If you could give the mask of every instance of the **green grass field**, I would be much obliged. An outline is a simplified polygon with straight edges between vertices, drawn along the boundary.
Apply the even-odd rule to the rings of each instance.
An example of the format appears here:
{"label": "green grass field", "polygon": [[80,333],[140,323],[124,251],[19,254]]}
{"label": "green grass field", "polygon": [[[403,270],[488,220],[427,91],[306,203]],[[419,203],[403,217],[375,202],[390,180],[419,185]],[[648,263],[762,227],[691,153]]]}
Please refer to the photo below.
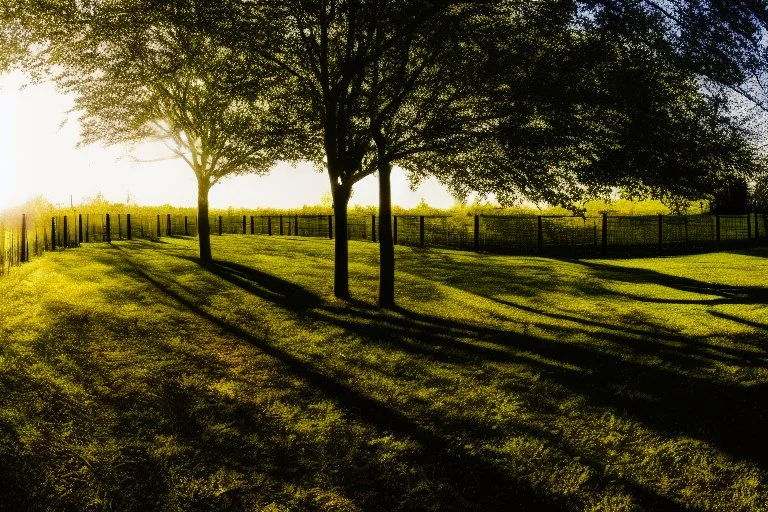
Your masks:
{"label": "green grass field", "polygon": [[0,281],[0,510],[606,510],[768,511],[768,249],[657,259],[571,261],[397,248],[399,310],[387,313],[376,308],[377,245],[351,242],[351,305],[332,297],[332,241],[232,236],[212,239],[216,265],[205,269],[196,262],[196,240],[173,240],[91,245],[34,259]]}

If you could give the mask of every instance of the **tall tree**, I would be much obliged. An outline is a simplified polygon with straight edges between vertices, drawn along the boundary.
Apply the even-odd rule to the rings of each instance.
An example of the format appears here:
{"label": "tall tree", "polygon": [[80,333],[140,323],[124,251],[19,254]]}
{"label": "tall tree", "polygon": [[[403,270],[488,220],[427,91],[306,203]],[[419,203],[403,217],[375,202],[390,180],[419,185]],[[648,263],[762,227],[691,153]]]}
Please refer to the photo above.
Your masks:
{"label": "tall tree", "polygon": [[329,179],[336,222],[334,294],[341,298],[349,297],[347,218],[348,204],[354,184],[377,169],[375,144],[372,139],[369,89],[373,75],[380,66],[382,58],[421,31],[425,25],[453,6],[474,3],[468,0],[445,0],[437,2],[424,0],[285,0],[263,3],[242,1],[234,3],[240,13],[235,23],[226,21],[227,29],[218,31],[229,36],[229,43],[237,47],[244,47],[284,74],[286,83],[292,86],[296,100],[290,102],[291,118],[303,123],[308,135],[305,150],[315,153],[320,147]]}
{"label": "tall tree", "polygon": [[[174,156],[183,159],[195,174],[198,188],[198,228],[201,261],[212,261],[207,197],[211,187],[227,177],[247,173],[267,173],[278,158],[289,158],[282,148],[282,135],[272,121],[276,82],[269,80],[247,57],[219,44],[206,33],[215,14],[205,2],[156,3],[140,1],[40,2],[18,0],[5,4],[3,16],[24,38],[29,51],[26,67],[42,76],[51,71],[55,82],[63,91],[75,94],[75,108],[80,115],[84,141],[112,144],[157,140],[165,144]],[[248,89],[248,98],[233,93],[233,88]]]}
{"label": "tall tree", "polygon": [[611,12],[611,24],[602,19],[604,11],[588,12],[583,8],[594,2],[585,2],[579,7],[563,2],[542,2],[525,13],[527,37],[499,39],[496,64],[489,65],[489,78],[498,92],[488,106],[499,118],[498,127],[477,140],[460,159],[452,156],[433,162],[434,173],[461,195],[473,190],[495,194],[504,203],[524,198],[575,207],[586,199],[619,187],[637,194],[678,195],[698,197],[711,191],[711,184],[737,174],[747,175],[756,171],[758,162],[744,130],[729,116],[718,96],[704,94],[697,74],[684,64],[664,32],[656,29],[659,19],[646,13]]}
{"label": "tall tree", "polygon": [[[379,245],[380,261],[379,306],[390,307],[395,305],[394,280],[395,260],[392,224],[391,170],[396,163],[406,168],[414,175],[430,175],[432,168],[432,155],[439,155],[442,160],[463,152],[471,145],[476,134],[492,128],[496,121],[486,107],[485,65],[488,59],[483,45],[478,45],[490,20],[499,21],[499,10],[491,6],[466,4],[453,6],[438,13],[423,23],[419,31],[408,34],[372,62],[363,92],[366,108],[366,120],[374,146],[379,185]],[[515,32],[507,32],[504,37],[519,37]],[[392,29],[383,25],[380,29],[383,34]]]}

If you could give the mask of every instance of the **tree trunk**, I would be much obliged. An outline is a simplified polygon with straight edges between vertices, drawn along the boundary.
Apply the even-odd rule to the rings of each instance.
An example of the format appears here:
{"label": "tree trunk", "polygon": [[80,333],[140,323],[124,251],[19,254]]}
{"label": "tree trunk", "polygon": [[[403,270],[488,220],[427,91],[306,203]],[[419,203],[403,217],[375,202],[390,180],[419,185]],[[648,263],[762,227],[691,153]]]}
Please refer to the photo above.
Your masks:
{"label": "tree trunk", "polygon": [[379,184],[379,238],[380,262],[379,305],[384,308],[391,308],[395,306],[394,290],[395,286],[395,258],[391,219],[392,215],[391,206],[391,165],[387,162],[380,159],[378,164]]}
{"label": "tree trunk", "polygon": [[349,272],[348,261],[349,257],[348,244],[347,211],[352,188],[339,185],[332,186],[334,217],[334,231],[333,235],[335,240],[334,269],[334,295],[338,298],[346,300],[350,298],[349,287]]}
{"label": "tree trunk", "polygon": [[210,184],[207,178],[198,178],[198,232],[200,256],[201,263],[208,263],[212,262],[212,256],[210,238],[209,209],[208,200]]}

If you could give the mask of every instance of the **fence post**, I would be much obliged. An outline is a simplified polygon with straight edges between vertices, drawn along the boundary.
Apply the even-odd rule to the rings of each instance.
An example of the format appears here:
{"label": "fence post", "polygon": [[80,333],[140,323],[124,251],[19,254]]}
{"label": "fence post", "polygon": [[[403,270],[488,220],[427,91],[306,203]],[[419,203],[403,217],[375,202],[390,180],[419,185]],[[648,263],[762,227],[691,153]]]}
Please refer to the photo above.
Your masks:
{"label": "fence post", "polygon": [[64,215],[66,216],[63,216],[63,245],[64,249],[69,247],[69,242],[68,221],[68,216]]}
{"label": "fence post", "polygon": [[751,222],[751,216],[748,212],[746,217],[747,221],[747,240],[751,242],[752,237]]}
{"label": "fence post", "polygon": [[718,246],[720,245],[721,237],[720,216],[718,213],[715,217],[716,217],[716,242]]}
{"label": "fence post", "polygon": [[298,215],[297,213],[294,217],[294,234],[295,236],[299,236],[298,223]]}
{"label": "fence post", "polygon": [[541,254],[543,247],[543,220],[540,214],[537,218],[537,251]]}
{"label": "fence post", "polygon": [[393,217],[393,245],[397,245],[398,243],[398,231],[397,227],[398,227],[397,217],[395,214]]}
{"label": "fence post", "polygon": [[328,218],[328,225],[329,235],[329,239],[333,239],[333,215],[329,215]]}
{"label": "fence post", "polygon": [[39,252],[38,235],[37,231],[36,229],[35,236],[35,255],[37,256],[41,253]]}
{"label": "fence post", "polygon": [[474,252],[480,252],[480,217],[476,214],[474,217]]}
{"label": "fence post", "polygon": [[26,214],[22,214],[22,219],[21,242],[21,259],[20,257],[21,262],[27,261],[28,254],[25,254],[26,240]]}
{"label": "fence post", "polygon": [[[107,243],[111,243],[111,231],[110,214],[106,213],[106,233]],[[66,216],[65,218],[65,225],[66,223]]]}
{"label": "fence post", "polygon": [[272,234],[272,229],[271,216],[268,216],[267,219],[268,223],[267,221],[268,235],[271,236]]}
{"label": "fence post", "polygon": [[132,234],[131,217],[131,213],[127,214],[126,215],[127,239],[130,240],[128,241],[132,240]]}
{"label": "fence post", "polygon": [[244,214],[242,217],[242,233],[243,235],[247,234],[247,218]]}
{"label": "fence post", "polygon": [[160,238],[161,236],[161,227],[160,220],[160,216],[158,213],[157,218],[157,237]]}
{"label": "fence post", "polygon": [[658,213],[658,254],[662,256],[663,250],[663,215]]}
{"label": "fence post", "polygon": [[86,243],[89,242],[89,214],[86,214],[86,220],[85,239]]}
{"label": "fence post", "polygon": [[603,256],[607,255],[608,249],[608,215],[606,211],[602,215],[602,230],[601,251]]}
{"label": "fence post", "polygon": [[188,216],[184,216],[184,230],[185,236],[189,236],[188,225]]}
{"label": "fence post", "polygon": [[280,224],[279,231],[280,236],[282,236],[284,234],[283,225],[283,214],[279,215],[279,220]]}
{"label": "fence post", "polygon": [[419,218],[419,223],[420,243],[420,247],[424,248],[425,244],[424,221],[424,217],[422,214]]}
{"label": "fence post", "polygon": [[118,237],[121,241],[122,239],[122,231],[121,214],[118,214]]}
{"label": "fence post", "polygon": [[758,242],[759,240],[759,231],[758,216],[757,212],[754,212],[754,223],[755,237],[755,241]]}
{"label": "fence post", "polygon": [[218,218],[218,235],[221,236],[222,236],[223,228],[223,216],[220,215]]}
{"label": "fence post", "polygon": [[78,240],[79,244],[83,244],[83,229],[82,218],[82,214],[79,214],[79,223]]}
{"label": "fence post", "polygon": [[375,243],[377,241],[376,224],[376,215],[374,214],[372,215],[371,216],[371,222],[372,227],[371,232],[371,241]]}
{"label": "fence post", "polygon": [[250,234],[253,235],[255,234],[255,223],[254,216],[250,216]]}

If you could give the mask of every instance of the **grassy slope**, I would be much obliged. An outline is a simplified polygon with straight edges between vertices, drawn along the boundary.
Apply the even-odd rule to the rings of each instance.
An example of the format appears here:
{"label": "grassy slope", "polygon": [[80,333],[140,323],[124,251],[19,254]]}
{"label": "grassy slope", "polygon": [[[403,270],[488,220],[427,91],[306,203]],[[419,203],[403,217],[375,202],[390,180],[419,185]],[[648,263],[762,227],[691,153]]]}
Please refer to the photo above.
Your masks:
{"label": "grassy slope", "polygon": [[768,255],[767,251],[625,261],[565,261],[398,248],[399,311],[387,314],[375,308],[376,245],[351,242],[353,306],[331,298],[332,246],[331,241],[231,236],[212,240],[219,265],[205,270],[195,262],[195,241],[131,242],[86,247],[37,259],[0,282],[0,510],[39,509],[66,510],[284,510],[421,510],[538,508],[584,510],[768,510],[768,323]]}

